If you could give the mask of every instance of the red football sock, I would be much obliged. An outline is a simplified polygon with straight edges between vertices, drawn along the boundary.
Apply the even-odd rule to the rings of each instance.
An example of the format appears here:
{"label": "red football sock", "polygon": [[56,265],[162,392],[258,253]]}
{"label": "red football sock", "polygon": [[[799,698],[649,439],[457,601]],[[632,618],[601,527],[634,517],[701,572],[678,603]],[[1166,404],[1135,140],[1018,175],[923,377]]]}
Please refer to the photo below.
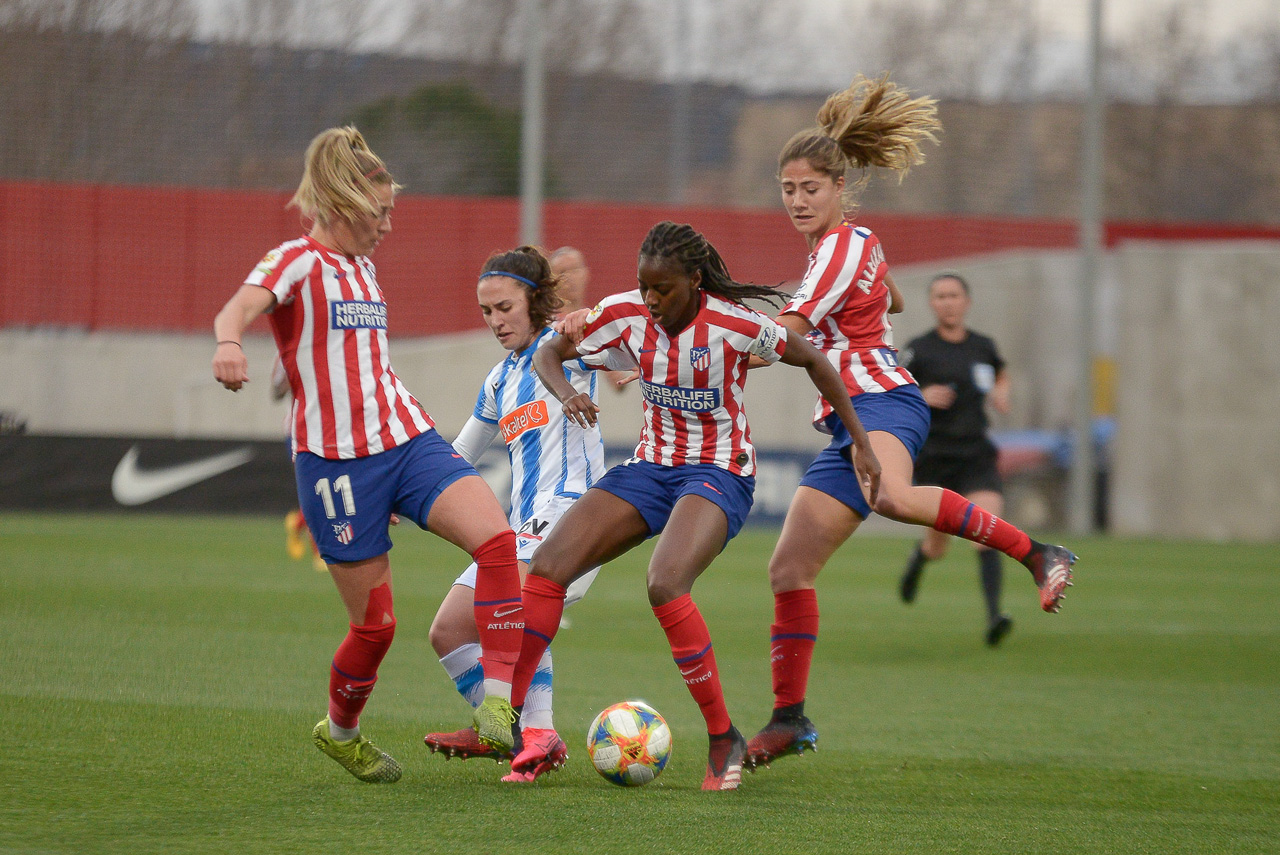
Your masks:
{"label": "red football sock", "polygon": [[1030,551],[1032,546],[1030,538],[1021,530],[998,517],[975,505],[953,491],[943,489],[938,515],[933,527],[938,531],[957,536],[986,545],[1003,553],[1021,562]]}
{"label": "red football sock", "polygon": [[329,719],[341,728],[356,728],[360,715],[377,680],[377,670],[393,640],[396,622],[392,610],[392,596],[389,584],[385,583],[370,591],[364,625],[350,624],[349,632],[335,654],[331,667],[329,697]]}
{"label": "red football sock", "polygon": [[718,735],[727,732],[732,725],[724,699],[708,628],[691,596],[687,594],[652,610],[666,634],[677,666],[691,694],[701,709],[709,734]]}
{"label": "red football sock", "polygon": [[564,607],[566,588],[551,580],[530,574],[525,579],[523,594],[525,625],[519,658],[515,668],[512,690],[512,702],[515,707],[523,704],[540,659],[558,630]]}
{"label": "red football sock", "polygon": [[483,543],[472,555],[477,565],[474,605],[474,613],[482,651],[481,661],[485,678],[505,683],[511,683],[515,662],[519,655],[524,627],[519,577],[515,552],[515,534],[509,529]]}
{"label": "red football sock", "polygon": [[775,697],[774,709],[795,705],[805,700],[811,664],[819,626],[819,612],[816,590],[807,588],[782,592],[775,595],[775,620],[771,627],[771,643],[770,660],[773,690]]}

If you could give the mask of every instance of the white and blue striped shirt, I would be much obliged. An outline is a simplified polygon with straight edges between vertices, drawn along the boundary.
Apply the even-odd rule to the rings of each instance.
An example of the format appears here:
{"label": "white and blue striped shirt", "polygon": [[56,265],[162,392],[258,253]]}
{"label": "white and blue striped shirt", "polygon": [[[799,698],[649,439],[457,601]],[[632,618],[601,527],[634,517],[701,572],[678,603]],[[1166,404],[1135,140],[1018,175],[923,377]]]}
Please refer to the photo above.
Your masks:
{"label": "white and blue striped shirt", "polygon": [[[516,528],[533,514],[534,510],[552,496],[579,497],[604,473],[604,452],[599,427],[583,428],[565,417],[559,401],[539,380],[531,362],[537,347],[557,334],[546,327],[526,350],[511,353],[489,372],[480,390],[473,415],[454,443],[456,451],[473,464],[500,432],[506,445],[512,471],[510,523]],[[575,389],[597,399],[596,373],[583,358],[564,363],[565,376]]]}

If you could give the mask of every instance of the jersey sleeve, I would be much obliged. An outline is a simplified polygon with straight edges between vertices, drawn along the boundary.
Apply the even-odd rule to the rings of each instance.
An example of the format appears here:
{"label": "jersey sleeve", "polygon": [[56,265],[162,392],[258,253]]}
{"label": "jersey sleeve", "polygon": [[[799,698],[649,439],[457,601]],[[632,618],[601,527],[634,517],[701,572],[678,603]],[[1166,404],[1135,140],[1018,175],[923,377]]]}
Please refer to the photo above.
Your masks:
{"label": "jersey sleeve", "polygon": [[454,450],[470,464],[474,465],[488,448],[499,433],[499,426],[495,423],[485,422],[473,416],[465,424],[452,444]]}
{"label": "jersey sleeve", "polygon": [[499,423],[500,415],[498,411],[496,391],[497,387],[496,368],[486,378],[482,385],[478,394],[472,417],[483,422],[494,425]]}
{"label": "jersey sleeve", "polygon": [[244,284],[265,287],[273,293],[279,305],[290,301],[299,287],[306,279],[313,265],[313,260],[308,250],[304,246],[288,248],[280,247],[267,253],[245,280]]}
{"label": "jersey sleeve", "polygon": [[877,236],[864,229],[840,228],[824,237],[815,251],[800,287],[782,311],[801,315],[815,328],[828,316],[840,311],[849,301],[869,295],[875,286],[883,281],[888,269]]}
{"label": "jersey sleeve", "polygon": [[759,357],[769,364],[773,364],[780,360],[786,350],[786,331],[782,326],[772,319],[762,315],[758,333],[746,350],[750,353]]}
{"label": "jersey sleeve", "polygon": [[996,373],[999,374],[1006,367],[1006,363],[999,351],[995,341],[988,337],[987,340],[989,346],[991,362]]}
{"label": "jersey sleeve", "polygon": [[[917,337],[909,342],[898,354],[898,361],[900,365],[915,374],[919,367],[916,363],[920,362],[919,357],[919,347],[924,337]],[[917,374],[917,380],[919,381],[919,377]]]}
{"label": "jersey sleeve", "polygon": [[634,359],[626,352],[615,349],[609,349],[602,352],[581,357],[578,362],[583,370],[593,370],[622,371],[635,369],[637,365]]}
{"label": "jersey sleeve", "polygon": [[[644,309],[630,298],[638,292],[606,297],[587,314],[582,340],[576,349],[584,360],[596,356],[605,361],[610,359],[610,352],[617,359],[631,360],[632,356],[625,346],[626,336]],[[623,367],[632,367],[624,363]]]}

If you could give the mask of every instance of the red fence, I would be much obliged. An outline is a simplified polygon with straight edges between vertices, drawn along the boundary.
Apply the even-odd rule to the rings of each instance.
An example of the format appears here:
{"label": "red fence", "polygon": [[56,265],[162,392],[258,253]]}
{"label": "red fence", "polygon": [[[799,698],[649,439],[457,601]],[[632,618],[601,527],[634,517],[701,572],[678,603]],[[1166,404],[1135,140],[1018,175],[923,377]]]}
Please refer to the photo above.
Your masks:
{"label": "red fence", "polygon": [[[285,208],[289,193],[0,181],[0,327],[69,327],[93,330],[208,331],[218,310],[268,248],[302,233],[297,211]],[[391,308],[392,328],[396,335],[438,334],[481,327],[474,296],[475,275],[488,254],[514,246],[518,231],[518,203],[513,199],[402,196],[396,203],[393,233],[376,254],[379,276]],[[546,246],[575,245],[585,252],[592,271],[591,298],[634,287],[637,248],[652,224],[665,218],[691,222],[717,246],[737,279],[771,284],[794,280],[804,271],[805,247],[780,208],[772,211],[553,202],[545,207]],[[891,264],[940,262],[973,254],[1020,248],[1065,248],[1074,245],[1076,230],[1070,222],[905,216],[868,213],[860,218],[883,238]],[[1280,229],[1115,226],[1108,239],[1280,238]]]}

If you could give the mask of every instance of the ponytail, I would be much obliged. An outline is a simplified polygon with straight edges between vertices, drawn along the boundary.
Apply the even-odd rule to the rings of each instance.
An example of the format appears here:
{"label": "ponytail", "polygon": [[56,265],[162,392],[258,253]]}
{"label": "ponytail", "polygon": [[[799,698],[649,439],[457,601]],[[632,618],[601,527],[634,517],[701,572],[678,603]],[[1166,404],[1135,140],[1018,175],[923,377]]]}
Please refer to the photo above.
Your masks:
{"label": "ponytail", "polygon": [[323,224],[331,223],[335,216],[351,222],[363,215],[376,215],[379,211],[371,198],[377,185],[389,185],[399,190],[383,161],[372,152],[361,133],[353,126],[324,130],[311,141],[306,152],[304,173],[298,188],[288,205],[299,208],[304,217]]}
{"label": "ponytail", "polygon": [[937,142],[935,132],[941,130],[935,99],[913,96],[889,80],[887,73],[874,80],[859,74],[847,88],[830,95],[817,114],[817,127],[797,133],[784,147],[779,157],[779,173],[786,164],[798,160],[807,160],[814,170],[836,179],[844,176],[848,168],[855,167],[865,172],[845,190],[846,208],[855,207],[856,197],[869,179],[868,167],[879,167],[896,171],[901,182],[911,167],[925,161],[920,145],[926,140]]}

